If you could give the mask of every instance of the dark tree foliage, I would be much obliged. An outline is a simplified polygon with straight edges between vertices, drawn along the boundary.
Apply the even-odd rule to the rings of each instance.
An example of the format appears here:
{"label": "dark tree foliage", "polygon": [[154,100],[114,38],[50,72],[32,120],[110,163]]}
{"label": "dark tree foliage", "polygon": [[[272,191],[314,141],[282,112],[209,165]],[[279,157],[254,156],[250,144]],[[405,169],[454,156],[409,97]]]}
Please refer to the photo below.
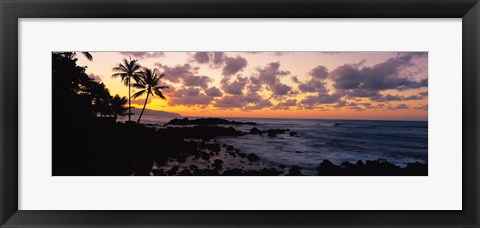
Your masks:
{"label": "dark tree foliage", "polygon": [[81,167],[87,168],[91,159],[90,153],[98,153],[97,141],[101,136],[94,138],[92,137],[102,126],[114,124],[118,115],[125,115],[126,108],[124,106],[127,100],[125,97],[111,96],[109,91],[103,83],[98,82],[91,78],[85,73],[86,67],[77,66],[77,60],[73,52],[52,53],[52,97],[53,107],[52,111],[53,121],[53,171],[54,175],[69,174],[73,174],[81,169]]}

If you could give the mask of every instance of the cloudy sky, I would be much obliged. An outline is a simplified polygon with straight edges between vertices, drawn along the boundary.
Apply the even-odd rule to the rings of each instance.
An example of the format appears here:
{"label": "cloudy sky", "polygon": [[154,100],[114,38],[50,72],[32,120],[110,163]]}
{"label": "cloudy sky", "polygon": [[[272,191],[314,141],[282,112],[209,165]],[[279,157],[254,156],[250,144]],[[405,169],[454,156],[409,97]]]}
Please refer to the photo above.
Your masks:
{"label": "cloudy sky", "polygon": [[[87,67],[87,74],[104,83],[110,90],[111,94],[128,95],[128,88],[117,78],[112,78],[112,68],[126,58],[137,59],[142,66],[150,68],[157,68],[158,72],[166,74],[162,83],[171,87],[163,91],[168,100],[161,100],[158,96],[148,100],[147,109],[175,112],[185,116],[248,117],[346,119],[383,119],[406,120],[427,120],[428,112],[428,54],[421,52],[266,52],[93,52],[93,61],[86,60],[83,56],[79,56],[79,65]],[[133,101],[135,107],[142,107],[145,98],[140,97]]]}

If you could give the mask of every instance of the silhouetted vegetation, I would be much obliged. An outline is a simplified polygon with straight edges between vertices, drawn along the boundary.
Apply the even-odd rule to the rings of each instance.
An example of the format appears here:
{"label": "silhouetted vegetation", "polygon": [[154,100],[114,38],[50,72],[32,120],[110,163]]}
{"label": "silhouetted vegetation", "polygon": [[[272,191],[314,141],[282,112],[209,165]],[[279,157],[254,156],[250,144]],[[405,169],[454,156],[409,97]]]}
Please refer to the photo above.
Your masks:
{"label": "silhouetted vegetation", "polygon": [[111,77],[120,77],[121,81],[127,86],[128,86],[128,121],[131,121],[131,83],[132,79],[136,81],[140,78],[141,73],[140,69],[141,67],[137,62],[137,60],[131,60],[123,59],[123,63],[119,63],[117,66],[112,69],[115,73],[111,75],[113,76]]}
{"label": "silhouetted vegetation", "polygon": [[164,74],[157,74],[157,69],[144,68],[140,75],[136,80],[136,82],[133,86],[140,90],[131,96],[134,98],[136,98],[146,93],[145,101],[141,112],[137,121],[137,125],[139,123],[144,111],[150,95],[153,96],[157,95],[162,99],[166,99],[166,98],[161,91],[163,89],[168,89],[168,86],[157,86],[161,79],[166,75]]}

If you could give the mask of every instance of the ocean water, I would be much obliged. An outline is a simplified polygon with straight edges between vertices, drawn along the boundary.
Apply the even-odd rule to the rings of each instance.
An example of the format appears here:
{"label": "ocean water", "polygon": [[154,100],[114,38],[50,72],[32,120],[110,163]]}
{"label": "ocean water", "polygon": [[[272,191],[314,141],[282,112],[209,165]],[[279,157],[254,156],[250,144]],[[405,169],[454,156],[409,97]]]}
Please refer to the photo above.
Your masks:
{"label": "ocean water", "polygon": [[[246,153],[254,153],[268,163],[287,166],[299,165],[304,173],[315,173],[315,169],[325,158],[336,164],[340,164],[345,161],[354,162],[361,160],[368,160],[385,159],[390,162],[403,167],[408,163],[413,162],[428,163],[428,121],[382,121],[360,120],[323,120],[301,119],[264,119],[242,118],[224,118],[229,120],[254,122],[258,125],[222,125],[226,127],[231,127],[244,132],[249,132],[251,128],[255,127],[261,130],[276,129],[289,129],[298,133],[296,137],[288,134],[279,134],[275,137],[270,137],[266,134],[260,135],[253,135],[249,134],[238,137],[220,137],[215,139],[219,142],[231,145]],[[149,117],[146,123],[155,124],[162,124],[167,120],[157,120]]]}

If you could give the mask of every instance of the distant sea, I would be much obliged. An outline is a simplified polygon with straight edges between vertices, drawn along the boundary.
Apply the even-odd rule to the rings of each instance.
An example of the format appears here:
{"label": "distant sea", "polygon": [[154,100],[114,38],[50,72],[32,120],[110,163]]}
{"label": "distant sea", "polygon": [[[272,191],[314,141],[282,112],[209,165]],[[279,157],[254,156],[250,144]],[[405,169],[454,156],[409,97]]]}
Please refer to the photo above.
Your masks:
{"label": "distant sea", "polygon": [[[258,125],[222,125],[226,127],[231,127],[244,132],[249,132],[251,128],[255,127],[261,130],[274,129],[289,129],[298,133],[297,137],[286,134],[279,134],[275,137],[270,137],[266,135],[253,135],[249,134],[239,137],[220,137],[215,139],[221,143],[231,145],[246,153],[255,153],[265,161],[272,164],[290,166],[299,165],[304,173],[315,173],[315,169],[322,160],[327,159],[338,165],[345,161],[354,162],[361,160],[368,160],[385,159],[390,162],[403,167],[408,163],[413,162],[428,163],[428,121],[384,121],[362,120],[323,120],[303,119],[223,118],[230,120],[254,122]],[[149,115],[143,122],[161,127],[168,119],[158,119]]]}

